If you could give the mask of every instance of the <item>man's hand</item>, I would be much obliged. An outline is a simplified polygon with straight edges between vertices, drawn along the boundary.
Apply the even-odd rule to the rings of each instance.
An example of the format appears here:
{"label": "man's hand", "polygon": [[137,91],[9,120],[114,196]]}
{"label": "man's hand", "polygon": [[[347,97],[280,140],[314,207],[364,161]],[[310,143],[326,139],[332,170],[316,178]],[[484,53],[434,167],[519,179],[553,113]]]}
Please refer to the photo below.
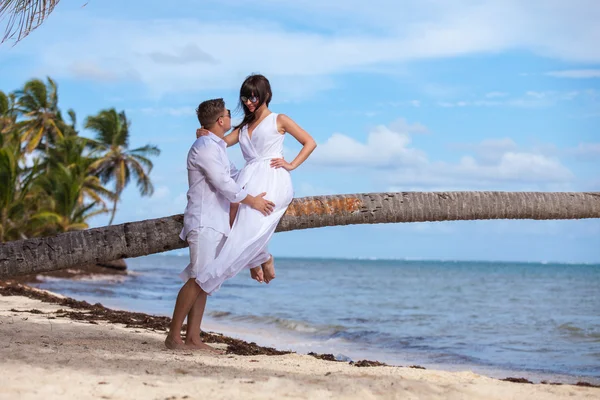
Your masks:
{"label": "man's hand", "polygon": [[266,216],[272,213],[275,206],[275,204],[269,200],[263,199],[267,192],[263,192],[257,196],[248,195],[242,202],[250,206],[261,213]]}
{"label": "man's hand", "polygon": [[211,132],[203,128],[198,128],[196,131],[196,137],[198,138],[202,136],[206,136]]}

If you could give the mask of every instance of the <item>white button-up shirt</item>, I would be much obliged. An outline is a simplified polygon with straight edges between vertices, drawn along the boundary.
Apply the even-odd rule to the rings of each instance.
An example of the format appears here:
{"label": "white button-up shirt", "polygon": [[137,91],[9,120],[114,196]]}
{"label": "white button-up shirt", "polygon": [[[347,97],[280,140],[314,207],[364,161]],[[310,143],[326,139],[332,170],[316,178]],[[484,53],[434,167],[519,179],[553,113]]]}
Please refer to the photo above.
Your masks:
{"label": "white button-up shirt", "polygon": [[238,185],[233,178],[237,175],[238,171],[228,158],[226,150],[227,146],[225,141],[212,133],[206,136],[202,136],[195,141],[188,153],[187,164],[189,189],[187,193],[187,204],[184,214],[184,227],[180,234],[181,239],[185,240],[189,231],[202,227],[209,227],[226,235],[230,233],[229,217],[230,203],[242,201],[248,193]]}

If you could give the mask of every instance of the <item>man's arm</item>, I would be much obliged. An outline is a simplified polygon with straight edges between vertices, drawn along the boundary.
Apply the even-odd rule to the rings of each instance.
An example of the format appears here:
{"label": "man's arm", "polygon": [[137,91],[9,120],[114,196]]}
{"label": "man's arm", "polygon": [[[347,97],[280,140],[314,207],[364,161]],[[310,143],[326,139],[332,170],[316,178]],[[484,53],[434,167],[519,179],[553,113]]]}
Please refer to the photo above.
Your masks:
{"label": "man's arm", "polygon": [[236,203],[240,202],[248,205],[266,215],[270,214],[273,210],[275,204],[263,198],[266,193],[256,196],[249,195],[246,191],[237,184],[227,172],[227,167],[223,162],[217,151],[206,147],[199,147],[195,157],[195,164],[204,171],[209,182],[226,198],[232,203]]}
{"label": "man's arm", "polygon": [[236,180],[240,172],[240,170],[238,170],[234,163],[230,161],[230,175],[233,180]]}
{"label": "man's arm", "polygon": [[[239,142],[239,135],[240,131],[239,129],[235,129],[229,134],[224,136],[223,140],[227,143],[227,147],[231,147]],[[210,131],[206,129],[201,127],[196,130],[196,137],[198,138],[202,136],[207,136],[210,132]]]}

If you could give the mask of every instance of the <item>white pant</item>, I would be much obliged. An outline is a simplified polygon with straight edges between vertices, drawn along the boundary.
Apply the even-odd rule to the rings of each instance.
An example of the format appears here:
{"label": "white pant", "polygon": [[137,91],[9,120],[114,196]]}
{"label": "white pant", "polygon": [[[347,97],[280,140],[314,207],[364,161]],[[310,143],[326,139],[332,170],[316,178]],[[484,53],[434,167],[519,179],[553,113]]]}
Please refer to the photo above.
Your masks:
{"label": "white pant", "polygon": [[189,244],[190,262],[183,272],[179,275],[182,280],[186,282],[190,279],[195,279],[198,275],[206,266],[210,262],[216,258],[224,244],[227,237],[221,233],[209,227],[201,227],[191,230],[187,235],[186,240]]}

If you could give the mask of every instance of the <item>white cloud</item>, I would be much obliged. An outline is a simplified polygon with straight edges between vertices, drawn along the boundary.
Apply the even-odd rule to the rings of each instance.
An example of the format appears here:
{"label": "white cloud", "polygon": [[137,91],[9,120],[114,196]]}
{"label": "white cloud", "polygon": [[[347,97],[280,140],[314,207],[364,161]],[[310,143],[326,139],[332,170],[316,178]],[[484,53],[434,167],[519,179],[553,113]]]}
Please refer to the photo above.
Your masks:
{"label": "white cloud", "polygon": [[508,93],[502,92],[490,92],[485,95],[486,98],[500,98],[508,96]]}
{"label": "white cloud", "polygon": [[446,190],[462,188],[484,188],[497,190],[501,188],[509,188],[513,190],[538,190],[542,189],[561,190],[567,189],[574,179],[573,173],[556,158],[533,150],[528,151],[520,149],[515,142],[508,138],[486,140],[476,144],[454,146],[472,153],[462,156],[457,163],[430,160],[424,152],[412,146],[410,135],[405,131],[396,131],[384,126],[377,126],[368,134],[365,143],[340,133],[333,134],[325,143],[320,145],[312,158],[313,162],[323,165],[348,168],[363,172],[371,167],[380,170],[372,176],[393,186],[421,190],[425,188],[442,188]]}
{"label": "white cloud", "polygon": [[186,44],[188,45],[175,47],[174,51],[170,49],[166,51],[156,51],[148,54],[151,60],[158,64],[192,64],[196,63],[219,64],[219,61],[212,56],[201,49],[195,44]]}
{"label": "white cloud", "polygon": [[567,153],[574,156],[592,159],[598,161],[600,160],[600,143],[580,143],[577,147],[573,148],[567,150]]}
{"label": "white cloud", "polygon": [[71,64],[69,69],[72,74],[77,78],[93,80],[98,81],[108,81],[106,82],[115,81],[118,79],[118,75],[111,71],[100,67],[92,62],[82,62],[76,61]]}
{"label": "white cloud", "polygon": [[404,118],[400,118],[389,124],[389,129],[395,132],[420,133],[429,133],[428,128],[420,123],[409,124]]}
{"label": "white cloud", "polygon": [[487,163],[497,163],[502,157],[502,156],[508,152],[515,152],[518,148],[517,144],[510,138],[503,138],[501,139],[488,139],[476,144],[461,144],[449,146],[452,148],[463,150],[469,150],[475,152],[480,162]]}
{"label": "white cloud", "polygon": [[600,78],[600,69],[579,69],[577,70],[573,70],[553,71],[546,73],[546,75],[561,78],[572,78],[577,79],[596,78]]}
{"label": "white cloud", "polygon": [[419,150],[410,147],[411,138],[407,131],[395,131],[383,125],[378,125],[369,132],[366,143],[362,143],[346,135],[339,133],[335,133],[324,143],[319,146],[311,158],[312,162],[323,165],[346,167],[359,166],[378,167],[391,167],[405,165],[419,165],[427,162],[425,154]]}
{"label": "white cloud", "polygon": [[182,107],[146,107],[131,111],[138,111],[144,114],[149,115],[155,116],[166,115],[177,117],[186,116],[192,116],[196,115],[195,109],[192,107],[188,107],[184,106]]}
{"label": "white cloud", "polygon": [[422,101],[414,99],[413,100],[405,101],[395,101],[384,103],[378,103],[378,107],[379,106],[403,107],[406,106],[419,107],[422,105]]}
{"label": "white cloud", "polygon": [[156,188],[155,189],[153,196],[154,199],[159,200],[169,197],[170,193],[170,189],[166,186],[160,186]]}
{"label": "white cloud", "polygon": [[528,91],[517,97],[509,97],[508,94],[495,92],[489,93],[480,98],[472,100],[446,101],[439,101],[437,105],[444,108],[467,107],[505,107],[528,108],[541,108],[550,107],[562,102],[572,101],[576,99],[581,99],[593,103],[597,97],[597,91],[592,89],[577,91]]}
{"label": "white cloud", "polygon": [[[260,14],[262,19],[243,20],[193,19],[187,15],[183,18],[138,20],[134,15],[120,15],[114,19],[100,19],[89,16],[92,10],[56,13],[51,24],[43,25],[44,36],[33,36],[14,54],[30,56],[32,68],[54,76],[108,80],[120,79],[140,82],[155,96],[176,92],[230,88],[235,87],[249,71],[262,72],[282,84],[299,80],[303,83],[285,90],[313,91],[327,89],[333,82],[323,77],[338,73],[369,70],[376,66],[393,66],[416,60],[447,58],[476,54],[523,50],[543,56],[574,62],[600,63],[600,5],[593,0],[553,1],[536,1],[498,0],[477,4],[464,0],[448,3],[434,0],[403,2],[376,0],[367,3],[356,0],[323,2],[314,0],[290,2],[272,1],[252,3],[228,0],[237,7],[258,10],[263,6],[270,12]],[[293,29],[286,22],[299,19],[314,30],[310,32]],[[329,30],[333,26],[352,26],[352,29],[336,28],[335,34],[323,29],[325,20]],[[155,15],[163,15],[163,10],[156,8]],[[51,44],[44,39],[52,35]],[[429,88],[434,91],[447,89]]]}

